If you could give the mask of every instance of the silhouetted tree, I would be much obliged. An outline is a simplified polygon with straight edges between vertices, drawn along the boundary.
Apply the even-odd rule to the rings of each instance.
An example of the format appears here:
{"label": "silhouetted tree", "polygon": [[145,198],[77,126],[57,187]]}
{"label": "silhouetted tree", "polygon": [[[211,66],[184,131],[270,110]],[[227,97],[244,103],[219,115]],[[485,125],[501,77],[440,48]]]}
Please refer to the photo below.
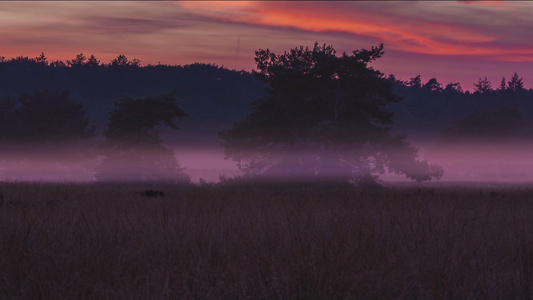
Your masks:
{"label": "silhouetted tree", "polygon": [[35,59],[36,62],[38,63],[46,66],[48,64],[46,56],[45,57],[44,52],[40,52],[42,53],[37,57]]}
{"label": "silhouetted tree", "polygon": [[443,91],[446,92],[464,93],[463,92],[463,90],[460,84],[461,83],[450,83],[448,84],[447,84]]}
{"label": "silhouetted tree", "polygon": [[433,92],[442,92],[443,90],[442,85],[438,82],[436,78],[431,78],[423,87]]}
{"label": "silhouetted tree", "polygon": [[411,78],[410,79],[407,83],[407,86],[414,88],[421,88],[422,86],[421,80],[421,76],[419,74],[418,76]]}
{"label": "silhouetted tree", "polygon": [[519,77],[516,72],[515,72],[511,79],[508,83],[508,88],[513,91],[515,92],[520,90],[524,90],[523,79],[524,78],[519,78]]}
{"label": "silhouetted tree", "polygon": [[506,77],[502,77],[501,83],[500,84],[498,88],[498,90],[502,91],[507,89],[507,86],[505,78]]}
{"label": "silhouetted tree", "polygon": [[22,141],[55,143],[59,142],[90,138],[93,137],[95,128],[90,123],[89,117],[87,117],[87,108],[80,102],[72,98],[68,92],[56,93],[45,90],[41,91],[39,90],[32,94],[24,94],[19,97],[20,106],[13,111],[20,123],[17,129],[17,139]]}
{"label": "silhouetted tree", "polygon": [[484,93],[489,92],[493,90],[492,87],[491,83],[486,77],[483,79],[479,78],[479,81],[476,83],[474,83],[474,92],[477,93]]}
{"label": "silhouetted tree", "polygon": [[257,76],[268,84],[265,97],[254,102],[254,110],[245,120],[235,123],[233,127],[219,133],[227,157],[237,162],[240,169],[252,176],[272,176],[276,178],[296,178],[301,175],[309,179],[332,179],[336,181],[350,180],[360,184],[374,183],[379,175],[389,171],[403,174],[414,180],[421,181],[440,177],[444,173],[440,167],[417,160],[417,149],[407,143],[404,136],[391,136],[389,126],[392,122],[392,114],[385,109],[386,104],[399,101],[392,88],[392,83],[367,64],[383,56],[383,45],[367,50],[356,50],[350,55],[344,53],[338,58],[333,47],[315,44],[313,49],[298,47],[278,56],[268,50],[256,51]]}
{"label": "silhouetted tree", "polygon": [[134,66],[135,66],[139,67],[141,63],[141,61],[139,59],[135,58],[131,61],[131,65]]}
{"label": "silhouetted tree", "polygon": [[85,64],[86,66],[91,67],[96,67],[100,65],[100,61],[96,59],[97,58],[93,55],[91,55]]}
{"label": "silhouetted tree", "polygon": [[71,60],[68,60],[67,63],[69,66],[74,67],[80,66],[84,65],[87,59],[83,53],[78,53],[75,58]]}
{"label": "silhouetted tree", "polygon": [[[89,118],[86,114],[87,110],[83,104],[70,96],[68,92],[56,93],[45,90],[39,90],[34,93],[20,95],[18,106],[10,99],[3,100],[0,105],[0,113],[2,120],[0,124],[0,150],[4,163],[4,169],[17,168],[17,163],[23,161],[34,161],[49,162],[54,161],[58,165],[80,165],[89,166],[95,162],[96,156],[93,148],[95,127],[90,124]],[[7,161],[15,162],[15,165],[5,162]]]}
{"label": "silhouetted tree", "polygon": [[98,179],[104,181],[144,181],[189,182],[189,176],[185,174],[175,158],[172,150],[163,146],[158,129],[159,125],[167,126],[174,129],[179,129],[174,122],[174,118],[186,117],[190,116],[177,104],[174,92],[143,98],[133,98],[125,95],[120,101],[115,103],[115,108],[109,113],[110,119],[107,130],[104,132],[105,140],[102,148],[106,157],[99,166]]}

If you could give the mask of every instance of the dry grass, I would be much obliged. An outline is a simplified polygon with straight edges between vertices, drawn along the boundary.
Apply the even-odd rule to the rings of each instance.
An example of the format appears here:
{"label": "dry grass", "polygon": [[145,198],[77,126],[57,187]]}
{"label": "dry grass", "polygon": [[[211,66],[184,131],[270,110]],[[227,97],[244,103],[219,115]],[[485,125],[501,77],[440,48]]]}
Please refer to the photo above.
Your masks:
{"label": "dry grass", "polygon": [[[394,186],[371,191],[345,187],[323,186],[242,185],[225,187],[46,184],[13,182],[0,184],[0,193],[5,196],[0,205],[0,299],[392,299],[533,299],[533,189],[527,186],[473,187],[445,187],[423,188]],[[145,198],[139,192],[146,189],[165,191],[165,198]]]}

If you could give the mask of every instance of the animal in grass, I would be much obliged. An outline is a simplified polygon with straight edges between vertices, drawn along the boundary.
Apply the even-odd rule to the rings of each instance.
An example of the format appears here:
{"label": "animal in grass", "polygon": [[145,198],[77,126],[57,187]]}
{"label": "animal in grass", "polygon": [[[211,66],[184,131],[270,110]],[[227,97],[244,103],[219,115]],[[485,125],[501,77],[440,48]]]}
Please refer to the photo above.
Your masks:
{"label": "animal in grass", "polygon": [[153,198],[154,197],[164,197],[165,195],[165,193],[161,191],[157,190],[147,190],[140,192],[140,194],[141,196]]}

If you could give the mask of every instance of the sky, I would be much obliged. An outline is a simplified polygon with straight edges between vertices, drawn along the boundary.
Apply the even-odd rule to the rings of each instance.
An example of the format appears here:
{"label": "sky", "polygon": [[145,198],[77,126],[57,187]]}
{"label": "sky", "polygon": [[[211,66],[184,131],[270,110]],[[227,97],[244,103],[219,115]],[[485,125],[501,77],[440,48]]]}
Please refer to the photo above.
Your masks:
{"label": "sky", "polygon": [[1,1],[0,6],[0,55],[9,58],[21,55],[36,58],[42,51],[51,60],[65,60],[74,58],[76,54],[94,55],[104,63],[121,54],[140,59],[142,65],[159,63],[175,65],[198,62],[212,63],[232,69],[251,71],[255,67],[254,54],[256,50],[267,48],[277,54],[298,46],[311,46],[315,43],[333,45],[338,54],[384,44],[385,55],[373,63],[373,67],[387,75],[393,73],[402,81],[421,74],[423,83],[435,76],[443,85],[459,81],[465,90],[472,90],[473,84],[481,77],[488,77],[496,87],[504,75],[508,81],[515,71],[522,77],[527,88],[533,87],[533,2],[526,1],[285,1],[89,1]]}

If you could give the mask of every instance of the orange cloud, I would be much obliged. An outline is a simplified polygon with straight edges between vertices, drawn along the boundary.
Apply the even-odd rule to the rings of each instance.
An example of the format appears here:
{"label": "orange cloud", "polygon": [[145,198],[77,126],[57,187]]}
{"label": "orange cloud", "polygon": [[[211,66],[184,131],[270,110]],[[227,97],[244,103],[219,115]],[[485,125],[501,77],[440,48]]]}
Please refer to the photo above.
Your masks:
{"label": "orange cloud", "polygon": [[459,0],[462,2],[466,4],[481,4],[500,8],[504,8],[508,7],[507,3],[504,2],[506,1],[490,0],[485,1],[483,0]]}
{"label": "orange cloud", "polygon": [[309,3],[287,2],[226,1],[218,2],[179,2],[179,4],[193,12],[222,20],[254,25],[277,27],[286,27],[316,32],[339,32],[375,38],[385,43],[388,48],[414,53],[437,55],[474,55],[512,59],[508,55],[516,55],[518,59],[532,61],[533,50],[529,47],[513,48],[502,47],[494,43],[498,40],[499,36],[464,26],[449,23],[425,20],[414,15],[410,18],[398,16],[384,15],[362,10],[358,10],[356,5],[350,6],[329,5]]}

